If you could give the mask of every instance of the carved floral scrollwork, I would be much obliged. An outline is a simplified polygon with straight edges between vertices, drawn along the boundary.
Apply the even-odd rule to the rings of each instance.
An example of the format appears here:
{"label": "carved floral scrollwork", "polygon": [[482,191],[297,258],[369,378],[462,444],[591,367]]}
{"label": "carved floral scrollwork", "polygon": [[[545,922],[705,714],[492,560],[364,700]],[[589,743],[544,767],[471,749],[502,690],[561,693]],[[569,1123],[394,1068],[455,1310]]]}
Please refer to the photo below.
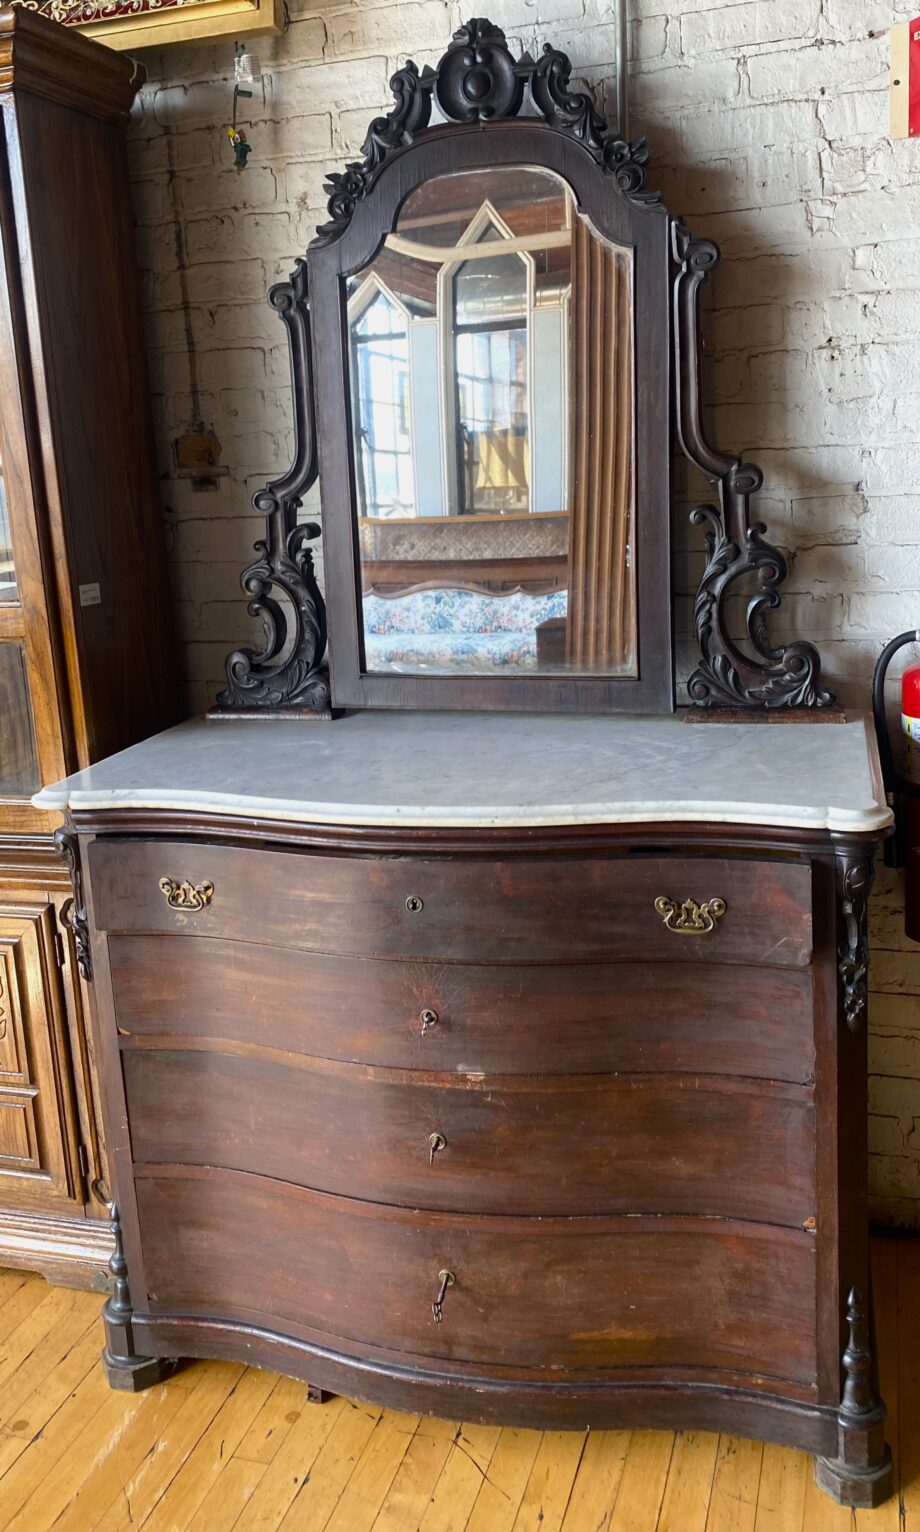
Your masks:
{"label": "carved floral scrollwork", "polygon": [[[782,551],[765,540],[766,525],[750,519],[750,498],[762,488],[763,476],[759,466],[713,448],[705,434],[702,417],[700,288],[720,259],[719,247],[711,240],[692,238],[680,220],[672,225],[673,256],[681,268],[674,292],[674,327],[678,377],[678,432],[683,452],[719,489],[719,505],[698,505],[691,513],[691,522],[706,525],[706,563],[694,606],[694,630],[701,658],[687,685],[691,701],[701,707],[722,706],[756,709],[832,707],[836,698],[822,683],[820,655],[814,646],[802,640],[780,647],[770,643],[766,617],[782,604],[779,589],[789,573]],[[741,648],[728,630],[725,600],[738,582],[754,575],[759,585],[746,607],[746,636],[752,654]]]}
{"label": "carved floral scrollwork", "polygon": [[305,260],[299,260],[289,282],[272,287],[268,298],[286,326],[289,336],[295,418],[295,457],[289,472],[253,496],[253,507],[266,517],[266,537],[254,545],[259,558],[244,570],[240,582],[249,599],[248,613],[261,621],[264,639],[261,650],[242,648],[230,654],[226,662],[228,686],[217,698],[218,709],[292,708],[328,716],[330,696],[328,671],[323,663],[326,645],[326,608],[316,580],[309,542],[320,534],[318,523],[297,523],[296,513],[317,475],[313,410],[309,314]]}
{"label": "carved floral scrollwork", "polygon": [[571,64],[566,54],[547,43],[538,61],[526,52],[516,61],[511,54],[503,30],[485,18],[472,18],[458,29],[436,68],[420,71],[411,59],[389,80],[395,103],[388,115],[372,120],[362,148],[362,159],[348,163],[343,171],[329,173],[325,183],[330,221],[318,229],[314,244],[327,244],[341,235],[389,157],[412,144],[417,134],[429,126],[432,98],[447,121],[473,123],[519,116],[528,93],[534,109],[551,129],[577,139],[612,177],[620,193],[639,203],[658,203],[660,194],[645,190],[645,177],[650,155],[644,139],[626,144],[609,126],[586,91],[571,90]]}
{"label": "carved floral scrollwork", "polygon": [[871,859],[848,860],[841,857],[838,862],[838,892],[844,929],[844,935],[838,950],[838,971],[842,982],[844,1016],[849,1029],[855,1033],[864,1021],[868,1000],[868,979],[869,953],[867,929],[868,923],[868,901],[873,879],[873,864]]}

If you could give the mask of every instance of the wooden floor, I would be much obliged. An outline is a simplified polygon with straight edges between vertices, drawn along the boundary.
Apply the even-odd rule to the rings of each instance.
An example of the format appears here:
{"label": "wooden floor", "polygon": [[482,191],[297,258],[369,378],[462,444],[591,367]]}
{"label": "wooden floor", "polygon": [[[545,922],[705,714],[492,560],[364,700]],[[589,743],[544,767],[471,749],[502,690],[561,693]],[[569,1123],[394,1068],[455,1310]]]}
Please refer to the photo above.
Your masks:
{"label": "wooden floor", "polygon": [[795,1452],[724,1436],[639,1432],[545,1433],[458,1424],[391,1412],[339,1399],[323,1405],[307,1405],[303,1384],[225,1362],[192,1363],[169,1382],[138,1396],[110,1393],[100,1367],[99,1296],[50,1287],[38,1277],[0,1271],[0,1528],[24,1532],[144,1529],[151,1532],[299,1529],[303,1532],[661,1532],[920,1532],[920,1239],[879,1239],[873,1250],[880,1360],[899,1493],[878,1511],[854,1513],[834,1506],[813,1487],[810,1460]]}

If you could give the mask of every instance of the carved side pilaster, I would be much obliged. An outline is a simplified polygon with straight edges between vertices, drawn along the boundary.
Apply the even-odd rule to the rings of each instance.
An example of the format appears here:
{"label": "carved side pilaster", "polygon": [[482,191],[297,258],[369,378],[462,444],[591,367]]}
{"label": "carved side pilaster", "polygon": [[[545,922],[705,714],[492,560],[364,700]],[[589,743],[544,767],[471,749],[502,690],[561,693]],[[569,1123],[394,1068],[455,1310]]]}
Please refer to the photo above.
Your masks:
{"label": "carved side pilaster", "polygon": [[64,858],[68,866],[73,893],[73,897],[65,903],[61,911],[60,921],[70,930],[74,940],[77,963],[81,975],[88,983],[92,978],[92,967],[87,914],[84,903],[78,838],[66,828],[59,828],[54,835],[55,848]]}
{"label": "carved side pilaster", "polygon": [[837,879],[843,934],[838,950],[838,970],[842,985],[843,1011],[848,1028],[855,1033],[865,1022],[868,1000],[869,945],[868,940],[868,901],[873,879],[873,858],[854,858],[841,855],[837,861]]}

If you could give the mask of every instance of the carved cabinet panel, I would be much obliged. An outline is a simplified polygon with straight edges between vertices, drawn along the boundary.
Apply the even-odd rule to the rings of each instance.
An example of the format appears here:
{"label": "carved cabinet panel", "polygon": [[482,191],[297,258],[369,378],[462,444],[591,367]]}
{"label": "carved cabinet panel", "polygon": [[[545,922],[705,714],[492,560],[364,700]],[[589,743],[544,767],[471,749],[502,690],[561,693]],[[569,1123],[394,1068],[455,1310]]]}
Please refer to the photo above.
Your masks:
{"label": "carved cabinet panel", "polygon": [[58,965],[54,906],[0,910],[0,1200],[28,1206],[81,1205],[83,1198],[74,1129],[74,1119],[63,996]]}

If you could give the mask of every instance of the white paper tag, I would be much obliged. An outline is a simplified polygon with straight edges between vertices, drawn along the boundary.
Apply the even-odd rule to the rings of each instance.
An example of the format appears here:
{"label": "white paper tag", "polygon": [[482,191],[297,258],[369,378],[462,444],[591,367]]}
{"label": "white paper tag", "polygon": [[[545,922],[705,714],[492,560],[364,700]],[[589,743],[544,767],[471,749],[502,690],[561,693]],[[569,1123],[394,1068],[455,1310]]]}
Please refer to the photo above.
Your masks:
{"label": "white paper tag", "polygon": [[81,607],[87,607],[101,605],[101,591],[99,582],[93,582],[91,583],[83,584],[79,586],[79,599]]}

